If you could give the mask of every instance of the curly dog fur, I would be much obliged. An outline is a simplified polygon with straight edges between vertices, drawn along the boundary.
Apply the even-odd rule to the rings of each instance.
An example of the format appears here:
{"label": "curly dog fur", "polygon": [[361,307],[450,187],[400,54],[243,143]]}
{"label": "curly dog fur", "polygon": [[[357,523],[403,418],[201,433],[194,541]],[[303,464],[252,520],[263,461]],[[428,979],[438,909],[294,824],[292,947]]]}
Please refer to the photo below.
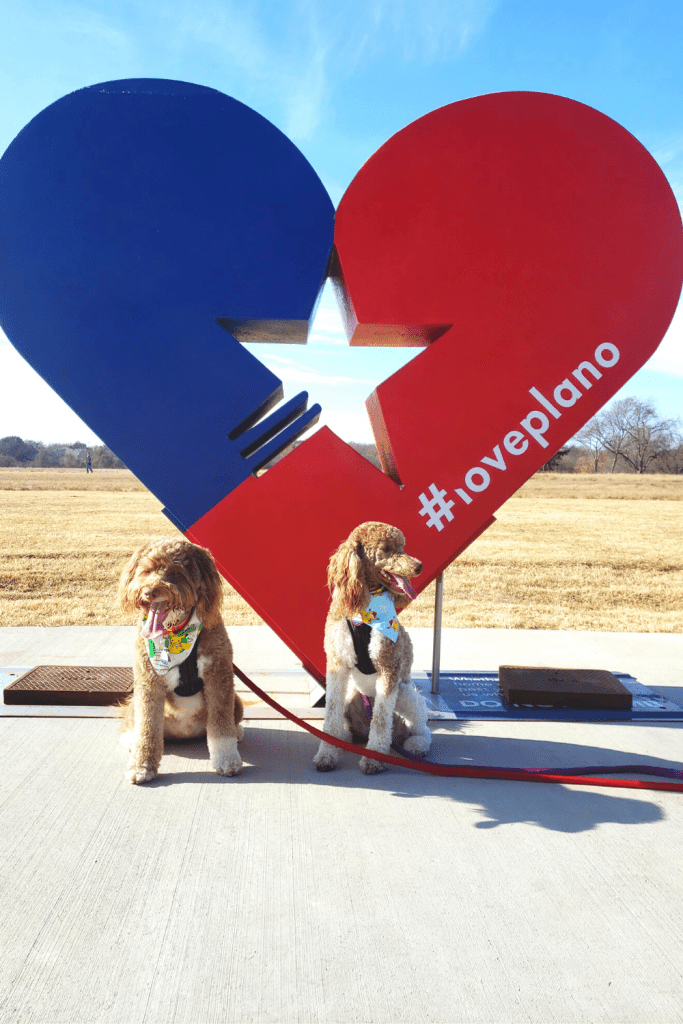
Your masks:
{"label": "curly dog fur", "polygon": [[198,675],[203,680],[203,689],[192,696],[180,696],[173,692],[180,682],[179,668],[173,667],[165,675],[158,674],[151,663],[144,638],[139,634],[135,644],[133,693],[122,709],[122,743],[130,749],[126,777],[134,785],[152,780],[158,774],[165,738],[182,739],[206,735],[212,767],[219,775],[236,775],[243,765],[236,743],[243,735],[243,705],[234,688],[232,647],[221,617],[222,581],[209,551],[182,539],[151,542],[135,551],[123,570],[119,585],[119,604],[125,612],[138,611],[140,627],[152,603],[159,601],[168,602],[165,624],[180,623],[193,609],[203,626],[196,642]]}
{"label": "curly dog fur", "polygon": [[[411,601],[395,578],[408,581],[422,571],[421,563],[404,552],[405,538],[400,530],[385,523],[369,522],[357,527],[331,558],[328,568],[328,586],[333,596],[325,627],[325,649],[327,660],[325,732],[348,741],[352,733],[366,733],[368,749],[388,753],[392,740],[392,729],[409,752],[425,756],[431,744],[425,700],[410,681],[413,653],[409,635],[398,621],[398,639],[394,642],[372,628],[369,654],[375,674],[363,674],[358,669],[355,649],[347,620],[368,606],[372,591],[380,587],[389,592],[398,612]],[[314,759],[315,767],[322,772],[335,769],[340,751],[323,740]],[[383,764],[365,755],[360,762],[361,770],[368,775],[384,770]],[[374,700],[369,730],[365,725],[361,693]]]}

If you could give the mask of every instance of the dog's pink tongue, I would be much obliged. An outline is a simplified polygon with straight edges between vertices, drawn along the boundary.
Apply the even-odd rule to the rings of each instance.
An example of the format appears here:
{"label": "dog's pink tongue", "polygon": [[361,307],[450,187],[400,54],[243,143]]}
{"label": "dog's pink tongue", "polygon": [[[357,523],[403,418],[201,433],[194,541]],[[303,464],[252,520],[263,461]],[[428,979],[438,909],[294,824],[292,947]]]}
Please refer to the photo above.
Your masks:
{"label": "dog's pink tongue", "polygon": [[146,638],[155,638],[164,634],[164,619],[166,615],[168,603],[164,601],[154,601],[150,606],[150,610],[146,621],[141,631],[141,635]]}
{"label": "dog's pink tongue", "polygon": [[405,592],[408,597],[412,600],[416,598],[417,594],[409,582],[409,581],[402,577],[393,574],[389,574],[393,582],[401,589]]}

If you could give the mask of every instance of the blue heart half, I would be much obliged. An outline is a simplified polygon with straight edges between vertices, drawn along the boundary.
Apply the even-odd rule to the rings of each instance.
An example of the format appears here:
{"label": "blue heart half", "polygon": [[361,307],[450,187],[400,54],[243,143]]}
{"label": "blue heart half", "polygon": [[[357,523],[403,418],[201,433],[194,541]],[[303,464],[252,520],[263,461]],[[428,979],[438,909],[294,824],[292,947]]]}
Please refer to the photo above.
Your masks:
{"label": "blue heart half", "polygon": [[317,420],[319,405],[308,410],[305,391],[282,405],[282,382],[242,346],[241,341],[304,342],[325,275],[333,240],[334,209],[325,189],[307,160],[290,140],[257,112],[218,91],[187,83],[159,80],[123,80],[91,86],[66,96],[41,112],[23,129],[0,160],[0,323],[15,348],[167,507],[168,514],[182,528],[190,525]]}

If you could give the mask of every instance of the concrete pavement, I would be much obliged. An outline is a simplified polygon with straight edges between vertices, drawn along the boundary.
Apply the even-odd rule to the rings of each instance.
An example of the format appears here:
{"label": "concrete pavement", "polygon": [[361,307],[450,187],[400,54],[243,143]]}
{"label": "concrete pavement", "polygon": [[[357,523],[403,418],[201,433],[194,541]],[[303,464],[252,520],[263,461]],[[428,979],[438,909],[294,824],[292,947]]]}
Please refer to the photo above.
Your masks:
{"label": "concrete pavement", "polygon": [[[412,1024],[416,1022],[671,1022],[683,1020],[683,794],[433,777],[401,769],[366,778],[348,753],[335,773],[319,775],[311,768],[316,740],[281,718],[259,719],[254,705],[240,747],[246,766],[238,778],[222,779],[210,771],[204,742],[168,745],[159,779],[141,788],[123,782],[124,753],[116,741],[116,723],[106,718],[52,716],[0,718],[0,905],[4,918],[0,981],[0,1021],[139,1024],[274,1022],[305,1024]],[[644,762],[681,765],[683,723],[487,722],[434,723],[433,760],[526,767]],[[491,669],[502,663],[604,668],[628,672],[682,704],[683,636],[447,630],[441,645],[443,669]],[[60,629],[0,628],[0,664],[130,664],[131,627]],[[296,660],[265,627],[230,628],[240,667],[286,687],[287,703],[304,705],[308,686]],[[431,666],[431,630],[412,630],[418,670]]]}

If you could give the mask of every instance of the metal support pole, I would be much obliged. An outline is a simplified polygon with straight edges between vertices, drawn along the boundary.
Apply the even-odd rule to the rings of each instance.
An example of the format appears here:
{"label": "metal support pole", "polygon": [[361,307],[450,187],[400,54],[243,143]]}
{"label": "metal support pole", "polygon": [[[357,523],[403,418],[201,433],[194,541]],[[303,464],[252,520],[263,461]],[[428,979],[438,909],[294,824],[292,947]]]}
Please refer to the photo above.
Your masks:
{"label": "metal support pole", "polygon": [[431,694],[438,694],[439,690],[440,662],[441,640],[442,613],[443,601],[443,572],[436,579],[434,619],[433,642],[433,656],[432,667]]}

